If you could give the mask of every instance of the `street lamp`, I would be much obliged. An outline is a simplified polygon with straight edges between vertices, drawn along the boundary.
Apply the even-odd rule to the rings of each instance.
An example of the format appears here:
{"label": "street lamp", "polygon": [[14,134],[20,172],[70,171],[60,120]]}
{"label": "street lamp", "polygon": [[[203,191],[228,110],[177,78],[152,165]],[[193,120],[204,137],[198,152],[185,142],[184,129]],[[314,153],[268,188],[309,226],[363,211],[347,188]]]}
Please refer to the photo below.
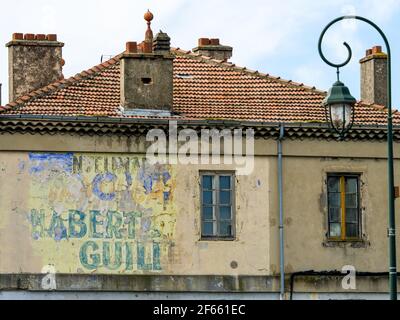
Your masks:
{"label": "street lamp", "polygon": [[323,103],[326,109],[327,120],[330,126],[339,136],[343,140],[351,128],[354,122],[355,111],[354,108],[356,101],[351,95],[349,90],[343,83],[339,81],[339,70],[350,62],[352,57],[352,51],[349,45],[345,41],[344,45],[348,51],[348,57],[346,61],[340,64],[333,63],[326,59],[322,51],[322,41],[328,29],[337,22],[348,19],[360,20],[374,27],[382,37],[385,43],[388,57],[388,65],[387,108],[387,133],[388,155],[388,182],[389,190],[388,194],[389,224],[388,230],[389,242],[389,254],[390,258],[389,279],[390,296],[391,300],[397,300],[397,270],[396,247],[395,199],[394,176],[393,151],[393,115],[392,110],[391,81],[391,51],[389,43],[386,36],[380,28],[373,22],[363,17],[357,16],[342,16],[331,21],[325,28],[321,34],[319,41],[319,53],[323,61],[329,65],[337,69],[338,80],[330,90],[328,95]]}
{"label": "street lamp", "polygon": [[325,108],[327,121],[332,129],[338,134],[341,140],[343,140],[348,132],[350,131],[354,123],[356,99],[351,95],[349,90],[338,78],[338,81],[334,83],[332,88],[329,91],[328,96],[324,99],[323,104]]}

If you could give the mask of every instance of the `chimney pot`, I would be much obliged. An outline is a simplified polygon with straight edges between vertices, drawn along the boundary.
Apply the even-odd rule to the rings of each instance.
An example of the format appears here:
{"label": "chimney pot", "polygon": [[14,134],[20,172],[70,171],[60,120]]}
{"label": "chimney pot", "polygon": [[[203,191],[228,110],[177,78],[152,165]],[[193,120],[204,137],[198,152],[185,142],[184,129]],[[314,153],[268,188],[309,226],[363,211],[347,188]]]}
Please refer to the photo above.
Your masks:
{"label": "chimney pot", "polygon": [[35,40],[42,41],[46,40],[46,35],[42,34],[38,34],[35,36]]}
{"label": "chimney pot", "polygon": [[15,33],[12,35],[12,39],[13,41],[22,40],[24,39],[24,37],[23,33]]}
{"label": "chimney pot", "polygon": [[366,57],[370,56],[371,54],[372,56],[372,49],[368,49],[367,51],[366,49]]}
{"label": "chimney pot", "polygon": [[127,42],[126,45],[126,52],[129,53],[137,53],[138,51],[138,49],[137,42]]}
{"label": "chimney pot", "polygon": [[49,41],[57,41],[57,35],[55,34],[49,34],[46,36],[46,40]]}
{"label": "chimney pot", "polygon": [[218,39],[210,39],[210,45],[220,45],[220,40]]}
{"label": "chimney pot", "polygon": [[35,40],[35,35],[33,34],[25,34],[24,36],[24,40],[31,41]]}
{"label": "chimney pot", "polygon": [[198,42],[199,43],[199,47],[204,46],[210,45],[210,39],[206,38],[200,38]]}
{"label": "chimney pot", "polygon": [[377,54],[382,53],[382,47],[380,46],[375,46],[372,48],[372,52],[373,54]]}
{"label": "chimney pot", "polygon": [[151,42],[143,42],[142,45],[142,49],[143,53],[150,54],[153,52],[153,43]]}

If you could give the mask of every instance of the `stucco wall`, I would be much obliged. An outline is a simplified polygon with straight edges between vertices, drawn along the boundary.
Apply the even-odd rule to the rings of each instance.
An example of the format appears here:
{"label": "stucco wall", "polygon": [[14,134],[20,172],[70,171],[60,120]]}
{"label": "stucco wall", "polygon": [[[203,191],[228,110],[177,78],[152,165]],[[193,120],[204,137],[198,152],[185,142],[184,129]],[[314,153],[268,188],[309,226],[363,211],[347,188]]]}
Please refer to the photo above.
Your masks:
{"label": "stucco wall", "polygon": [[[151,273],[176,275],[232,275],[239,274],[260,275],[269,274],[268,163],[261,159],[257,161],[257,175],[237,177],[236,186],[237,241],[221,242],[201,241],[200,196],[200,170],[233,170],[233,167],[209,166],[153,166],[147,163],[142,155],[95,153],[1,152],[0,195],[1,210],[0,221],[0,273],[40,273],[46,268],[54,268],[56,273],[145,274]],[[231,268],[232,261],[239,266],[235,269]]]}
{"label": "stucco wall", "polygon": [[[357,144],[341,142],[301,141],[303,142],[287,141],[284,145],[284,194],[286,263],[285,268],[288,273],[311,270],[322,271],[342,270],[345,265],[354,266],[358,272],[387,272],[389,263],[387,230],[388,222],[388,209],[387,167],[385,143],[361,142]],[[361,175],[361,196],[363,241],[355,243],[335,243],[327,241],[328,226],[327,199],[327,190],[326,181],[328,173],[356,173]],[[277,184],[276,167],[271,164],[271,185]],[[396,180],[398,186],[400,179],[399,161],[397,153],[395,162]],[[278,235],[275,229],[270,251],[278,247]],[[273,270],[277,269],[279,256],[273,253]],[[272,217],[278,209],[276,202],[270,210]],[[271,198],[276,199],[278,195],[275,191]],[[400,208],[397,201],[396,205],[397,213]],[[275,214],[274,223],[279,217]],[[400,227],[399,220],[396,225]]]}
{"label": "stucco wall", "polygon": [[[200,241],[200,170],[235,170],[234,166],[168,166],[157,168],[145,165],[143,159],[146,143],[140,138],[103,137],[3,135],[0,144],[0,273],[41,273],[44,267],[53,265],[56,273],[162,275],[187,275],[270,276],[279,273],[279,226],[277,167],[277,146],[274,140],[256,140],[255,170],[250,176],[238,176],[236,180],[236,218],[237,237],[236,241]],[[288,273],[309,270],[339,270],[346,265],[352,265],[362,272],[386,272],[388,263],[387,228],[386,144],[377,142],[336,142],[288,140],[284,142],[284,184],[286,268]],[[326,190],[325,181],[327,172],[356,172],[361,174],[363,184],[362,193],[364,244],[333,245],[326,242]],[[53,211],[61,213],[66,221],[71,210],[77,210],[86,214],[87,235],[77,239],[60,239],[60,234],[39,236],[32,225],[31,210],[44,210],[47,229],[52,225]],[[129,222],[125,223],[126,232],[120,240],[112,230],[111,239],[97,239],[90,236],[90,212],[102,211],[120,214],[139,211],[145,214],[136,218],[135,236],[129,237]],[[112,270],[104,264],[104,245],[107,241],[114,249],[116,241],[122,244],[121,266]],[[97,269],[84,268],[80,254],[83,246],[90,241],[100,246],[93,252],[93,245],[88,252],[98,254],[101,262]],[[120,158],[130,160],[129,177],[125,169],[113,167],[113,161]],[[313,282],[295,283],[304,292],[317,292]],[[369,292],[385,292],[386,281],[375,288],[372,283],[363,288]],[[137,256],[137,243],[144,243],[144,257]],[[143,172],[151,175],[152,187],[149,194],[149,181],[143,178]],[[126,259],[126,243],[131,244],[132,256]],[[396,147],[396,168],[398,168],[400,155]],[[396,169],[396,181],[400,181],[400,171]],[[232,269],[232,262],[237,262],[238,268]],[[113,249],[110,262],[115,262]],[[76,232],[80,231],[78,222]],[[48,155],[55,152],[58,156]],[[72,157],[72,169],[69,161]]]}

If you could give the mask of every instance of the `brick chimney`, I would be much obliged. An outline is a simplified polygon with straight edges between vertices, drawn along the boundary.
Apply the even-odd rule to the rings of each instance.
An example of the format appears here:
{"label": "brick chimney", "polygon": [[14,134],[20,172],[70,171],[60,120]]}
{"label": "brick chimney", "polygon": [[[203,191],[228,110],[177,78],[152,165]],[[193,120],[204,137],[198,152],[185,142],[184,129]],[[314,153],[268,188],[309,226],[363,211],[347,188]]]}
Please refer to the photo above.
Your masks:
{"label": "brick chimney", "polygon": [[154,38],[151,29],[151,23],[153,16],[149,11],[144,15],[148,25],[146,33],[145,40],[139,45],[135,42],[128,42],[126,46],[126,50],[121,60],[121,106],[125,114],[170,114],[173,102],[173,61],[174,57],[170,52],[170,39],[167,34],[160,31]]}
{"label": "brick chimney", "polygon": [[387,70],[388,58],[387,54],[382,52],[382,48],[380,46],[376,46],[371,49],[367,50],[366,55],[360,62],[361,66],[361,100],[368,103],[373,103],[386,106],[388,101],[387,92],[387,85],[388,77]]}
{"label": "brick chimney", "polygon": [[193,51],[194,53],[198,53],[204,56],[207,56],[212,58],[218,60],[228,61],[232,56],[233,54],[233,48],[229,46],[225,46],[220,44],[220,40],[216,39],[200,38],[199,40],[198,47],[194,48]]}
{"label": "brick chimney", "polygon": [[9,98],[10,102],[30,92],[41,88],[63,78],[62,69],[64,62],[62,58],[62,48],[64,44],[57,41],[57,35],[31,34],[14,33],[11,41],[7,44],[9,55]]}

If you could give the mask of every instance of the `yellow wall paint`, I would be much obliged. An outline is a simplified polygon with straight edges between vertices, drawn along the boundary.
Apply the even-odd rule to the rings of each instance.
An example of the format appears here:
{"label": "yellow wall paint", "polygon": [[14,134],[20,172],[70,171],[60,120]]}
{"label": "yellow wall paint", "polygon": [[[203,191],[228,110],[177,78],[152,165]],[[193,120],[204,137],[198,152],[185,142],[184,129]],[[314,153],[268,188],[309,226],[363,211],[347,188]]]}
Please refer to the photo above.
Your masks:
{"label": "yellow wall paint", "polygon": [[135,157],[123,155],[57,153],[28,153],[25,159],[19,161],[20,172],[29,176],[28,206],[33,250],[42,260],[42,265],[54,265],[58,272],[74,273],[76,272],[125,273],[163,270],[163,258],[167,256],[175,238],[176,210],[174,206],[175,174],[172,167],[159,165],[153,166],[148,164],[143,157]]}

